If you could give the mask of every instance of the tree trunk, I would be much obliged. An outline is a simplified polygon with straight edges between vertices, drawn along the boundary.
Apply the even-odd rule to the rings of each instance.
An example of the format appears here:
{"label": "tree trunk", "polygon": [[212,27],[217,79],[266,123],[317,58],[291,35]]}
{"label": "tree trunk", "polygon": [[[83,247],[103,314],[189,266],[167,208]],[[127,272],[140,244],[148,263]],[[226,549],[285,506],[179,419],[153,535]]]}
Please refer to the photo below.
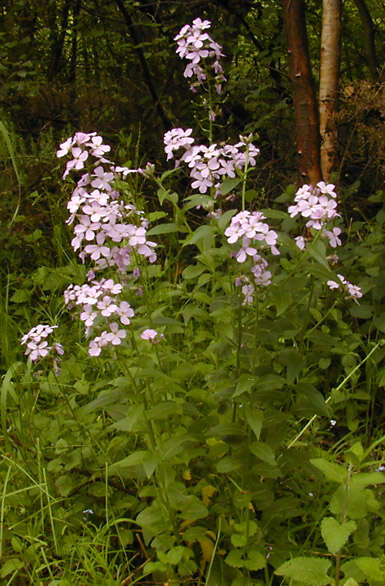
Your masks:
{"label": "tree trunk", "polygon": [[140,43],[135,30],[134,24],[128,11],[126,8],[123,0],[115,0],[116,4],[121,12],[132,40],[134,47],[141,65],[145,81],[153,100],[156,109],[165,129],[170,129],[172,126],[163,108],[159,98],[144,54],[141,48]]}
{"label": "tree trunk", "polygon": [[65,36],[67,32],[68,20],[70,4],[70,0],[66,0],[63,5],[59,32],[57,35],[57,30],[53,30],[56,26],[56,17],[52,10],[51,14],[51,21],[50,25],[51,33],[51,48],[50,53],[52,57],[48,69],[47,77],[48,81],[52,81],[59,72],[61,65],[64,42]]}
{"label": "tree trunk", "polygon": [[365,52],[366,52],[368,67],[374,82],[378,77],[378,66],[375,45],[375,28],[368,8],[364,0],[355,0],[355,3],[359,11],[364,31]]}
{"label": "tree trunk", "polygon": [[320,69],[319,110],[321,145],[321,168],[323,179],[328,182],[335,163],[337,141],[337,128],[335,120],[339,75],[340,49],[341,14],[341,0],[323,0],[322,13],[322,23]]}
{"label": "tree trunk", "polygon": [[308,50],[307,37],[305,22],[305,7],[304,0],[283,0],[284,20],[287,42],[287,48],[289,56],[290,74],[292,85],[296,127],[297,151],[299,158],[298,167],[303,179],[314,185],[321,180],[319,128],[314,88],[312,83],[311,68]]}

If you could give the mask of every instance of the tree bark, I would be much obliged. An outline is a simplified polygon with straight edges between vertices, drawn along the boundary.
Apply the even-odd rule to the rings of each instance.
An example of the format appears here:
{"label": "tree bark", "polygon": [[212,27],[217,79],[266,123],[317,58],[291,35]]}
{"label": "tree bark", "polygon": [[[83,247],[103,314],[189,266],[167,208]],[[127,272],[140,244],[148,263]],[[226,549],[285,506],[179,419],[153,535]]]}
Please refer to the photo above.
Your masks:
{"label": "tree bark", "polygon": [[49,65],[47,75],[48,81],[52,81],[60,71],[61,67],[62,56],[65,36],[67,31],[69,11],[71,0],[66,0],[63,5],[59,32],[52,29],[56,26],[56,18],[53,12],[51,18],[52,22],[50,23],[51,31],[51,47],[50,54],[53,56]]}
{"label": "tree bark", "polygon": [[335,163],[337,142],[337,128],[335,120],[339,79],[340,47],[341,19],[341,0],[323,0],[322,11],[322,22],[320,68],[319,111],[321,146],[320,152],[322,177],[325,181],[329,181]]}
{"label": "tree bark", "polygon": [[292,86],[296,126],[297,151],[299,158],[298,166],[302,178],[314,185],[321,180],[320,153],[319,128],[315,94],[312,80],[310,60],[308,50],[307,36],[305,22],[305,5],[304,0],[282,0],[284,12],[284,23],[286,32],[287,46],[289,57],[290,75]]}
{"label": "tree bark", "polygon": [[364,0],[355,0],[355,3],[359,11],[364,31],[365,50],[367,58],[367,62],[370,73],[374,82],[378,77],[378,66],[375,45],[375,28],[368,8]]}

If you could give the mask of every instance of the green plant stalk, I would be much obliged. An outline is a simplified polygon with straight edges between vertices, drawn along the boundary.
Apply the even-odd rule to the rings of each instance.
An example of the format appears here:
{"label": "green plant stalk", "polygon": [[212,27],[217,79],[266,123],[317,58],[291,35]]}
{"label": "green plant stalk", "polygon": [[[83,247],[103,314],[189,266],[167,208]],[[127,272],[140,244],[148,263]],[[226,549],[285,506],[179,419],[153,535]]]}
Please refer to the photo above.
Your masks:
{"label": "green plant stalk", "polygon": [[221,517],[219,517],[218,522],[218,527],[216,539],[213,550],[208,569],[205,583],[208,585],[211,574],[212,568],[215,558],[221,534]]}
{"label": "green plant stalk", "polygon": [[[372,349],[369,353],[359,364],[354,367],[351,371],[335,389],[332,389],[337,393],[355,373],[370,357],[378,348],[379,346],[383,345],[384,341],[380,340]],[[317,418],[319,415],[315,414],[302,429],[292,441],[288,444],[287,448],[289,449],[293,447]],[[331,400],[333,395],[329,395],[325,402],[327,405]]]}
{"label": "green plant stalk", "polygon": [[15,210],[8,227],[11,227],[15,220],[18,214],[20,208],[21,202],[21,191],[22,181],[21,177],[19,173],[16,159],[12,144],[10,139],[8,130],[2,121],[0,121],[0,133],[3,137],[5,143],[7,147],[12,163],[13,168],[17,179],[18,187],[18,199]]}
{"label": "green plant stalk", "polygon": [[244,211],[246,206],[245,197],[246,191],[247,175],[249,160],[249,147],[247,146],[244,171],[242,173],[242,188],[241,195],[242,207],[242,211]]}
{"label": "green plant stalk", "polygon": [[11,470],[11,465],[9,465],[7,471],[4,481],[1,500],[0,515],[0,559],[2,559],[3,549],[4,526],[5,505],[6,493]]}
{"label": "green plant stalk", "polygon": [[[59,553],[58,541],[57,540],[54,522],[54,519],[52,510],[51,499],[47,490],[47,503],[48,511],[50,522],[52,534],[53,539],[54,543],[55,554],[58,555]],[[48,489],[48,485],[47,481],[46,472],[45,468],[43,466],[42,471],[43,475],[44,483],[47,489]]]}
{"label": "green plant stalk", "polygon": [[[341,517],[341,525],[343,525],[346,519],[346,511],[348,502],[350,486],[350,482],[352,473],[352,467],[349,463],[348,472],[348,476],[345,485],[344,495],[343,510]],[[335,586],[338,586],[340,582],[340,568],[342,556],[340,551],[338,551],[335,556],[336,561],[335,580]]]}

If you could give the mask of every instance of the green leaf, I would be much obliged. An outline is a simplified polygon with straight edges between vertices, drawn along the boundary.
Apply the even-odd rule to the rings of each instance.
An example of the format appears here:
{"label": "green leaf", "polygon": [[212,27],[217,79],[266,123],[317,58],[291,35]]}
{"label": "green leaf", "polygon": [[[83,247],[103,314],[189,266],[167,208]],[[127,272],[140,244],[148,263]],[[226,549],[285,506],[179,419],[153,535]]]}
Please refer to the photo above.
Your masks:
{"label": "green leaf", "polygon": [[196,207],[201,206],[206,209],[210,209],[213,203],[213,199],[209,196],[201,194],[195,194],[190,196],[184,201],[188,202],[184,205],[183,210],[186,211]]}
{"label": "green leaf", "polygon": [[239,469],[241,465],[241,463],[238,457],[228,456],[226,456],[220,460],[219,461],[216,466],[217,471],[220,473],[226,474],[235,470]]}
{"label": "green leaf", "polygon": [[24,564],[20,559],[16,558],[12,558],[7,560],[3,563],[3,564],[0,571],[0,578],[4,578],[8,576],[12,573],[17,571],[22,568]]}
{"label": "green leaf", "polygon": [[214,235],[215,231],[214,227],[209,225],[203,225],[198,227],[195,231],[186,238],[183,244],[184,246],[189,245],[195,244],[205,239]]}
{"label": "green leaf", "polygon": [[239,378],[234,392],[232,396],[234,398],[240,396],[240,395],[253,389],[258,381],[258,377],[247,375],[249,374],[242,374]]}
{"label": "green leaf", "polygon": [[261,553],[255,550],[249,550],[247,555],[247,559],[245,561],[245,566],[248,570],[252,571],[256,571],[260,570],[264,568],[266,564],[266,557]]}
{"label": "green leaf", "polygon": [[320,470],[325,476],[328,481],[340,483],[345,483],[347,479],[347,471],[344,467],[331,462],[323,458],[314,458],[310,460],[311,464]]}
{"label": "green leaf", "polygon": [[118,473],[129,468],[135,467],[139,465],[143,466],[143,467],[148,478],[150,478],[155,470],[159,462],[159,457],[152,453],[146,450],[139,450],[134,452],[125,458],[119,461],[112,464],[110,468],[110,473]]}
{"label": "green leaf", "polygon": [[351,520],[341,524],[333,517],[325,517],[321,523],[321,533],[329,552],[335,555],[344,546],[352,533],[356,530],[357,526],[355,522]]}
{"label": "green leaf", "polygon": [[264,412],[260,409],[251,409],[246,411],[246,418],[247,422],[255,435],[257,440],[259,440],[263,424]]}
{"label": "green leaf", "polygon": [[296,557],[281,565],[275,572],[276,575],[292,579],[302,584],[306,584],[310,586],[323,586],[334,583],[327,573],[332,563],[328,560],[318,558]]}
{"label": "green leaf", "polygon": [[152,236],[162,234],[179,232],[178,231],[180,228],[177,224],[173,223],[164,223],[156,226],[152,228],[147,232],[147,236]]}
{"label": "green leaf", "polygon": [[184,498],[180,507],[181,513],[181,518],[185,520],[192,520],[201,519],[207,517],[208,513],[208,509],[198,497],[191,495]]}
{"label": "green leaf", "polygon": [[329,266],[328,262],[326,258],[326,248],[325,243],[319,239],[311,242],[308,246],[308,251],[309,255],[313,258],[319,263],[329,270]]}
{"label": "green leaf", "polygon": [[244,566],[244,561],[242,557],[242,552],[239,550],[233,550],[226,556],[225,561],[229,566],[236,568],[240,568]]}
{"label": "green leaf", "polygon": [[171,191],[161,188],[160,188],[157,193],[160,205],[163,205],[164,200],[167,200],[171,202],[176,205],[178,201],[178,194],[174,192],[169,192]]}
{"label": "green leaf", "polygon": [[288,213],[284,211],[280,210],[273,209],[267,208],[269,209],[263,209],[261,210],[264,215],[265,215],[267,219],[280,220],[286,220],[290,217]]}
{"label": "green leaf", "polygon": [[236,188],[241,182],[241,178],[226,178],[222,183],[220,187],[220,190],[222,195],[226,195],[228,194]]}
{"label": "green leaf", "polygon": [[277,466],[274,453],[271,447],[267,444],[263,442],[254,442],[250,447],[250,451],[258,458],[263,461],[272,466]]}
{"label": "green leaf", "polygon": [[184,269],[182,273],[182,277],[187,280],[190,279],[194,279],[196,278],[203,273],[206,269],[207,268],[203,265],[198,263],[197,265],[190,265]]}
{"label": "green leaf", "polygon": [[155,212],[150,212],[147,216],[150,223],[154,222],[167,216],[167,213],[163,211],[153,211]]}
{"label": "green leaf", "polygon": [[123,418],[118,420],[112,427],[121,431],[129,432],[132,431],[136,424],[140,421],[144,414],[144,407],[142,404],[131,406],[128,410],[130,414]]}
{"label": "green leaf", "polygon": [[183,546],[176,546],[167,552],[167,560],[169,564],[174,565],[178,564],[181,560],[183,556],[183,555],[186,551],[188,552],[189,550]]}
{"label": "green leaf", "polygon": [[25,289],[19,289],[11,296],[10,301],[14,302],[15,303],[23,303],[30,300],[33,291],[29,291]]}
{"label": "green leaf", "polygon": [[181,405],[175,402],[171,401],[166,401],[159,403],[153,407],[148,411],[148,418],[151,420],[161,420],[166,419],[172,415],[180,414],[181,410]]}
{"label": "green leaf", "polygon": [[354,559],[347,563],[342,565],[341,568],[344,571],[345,575],[349,573],[354,573],[354,567],[358,568],[359,572],[363,572],[362,573],[366,579],[377,581],[383,584],[385,576],[385,570],[384,570],[380,559],[371,557],[359,557]]}
{"label": "green leaf", "polygon": [[228,210],[222,214],[217,221],[219,229],[222,231],[224,231],[232,217],[237,213],[237,210]]}

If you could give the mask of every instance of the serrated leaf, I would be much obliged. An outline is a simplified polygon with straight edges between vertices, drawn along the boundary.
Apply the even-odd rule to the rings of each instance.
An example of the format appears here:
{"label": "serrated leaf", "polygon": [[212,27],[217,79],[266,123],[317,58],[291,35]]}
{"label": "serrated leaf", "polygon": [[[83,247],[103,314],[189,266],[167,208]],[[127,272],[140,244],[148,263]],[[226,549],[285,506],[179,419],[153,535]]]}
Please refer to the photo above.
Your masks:
{"label": "serrated leaf", "polygon": [[382,566],[380,559],[371,557],[360,557],[354,559],[354,562],[358,567],[365,575],[368,579],[383,582],[385,578],[385,571]]}
{"label": "serrated leaf", "polygon": [[342,548],[348,540],[351,534],[356,530],[357,526],[355,522],[351,520],[341,524],[333,517],[325,517],[321,523],[321,534],[330,553],[335,554],[342,549]]}
{"label": "serrated leaf", "polygon": [[266,559],[264,555],[257,551],[251,551],[249,550],[247,555],[247,559],[245,561],[245,566],[248,570],[252,571],[256,571],[260,570],[264,568],[266,564]]}
{"label": "serrated leaf", "polygon": [[331,566],[331,562],[328,560],[317,558],[298,557],[290,560],[281,565],[275,572],[276,575],[292,579],[302,584],[306,584],[310,586],[325,586],[333,583],[332,579],[326,574]]}

